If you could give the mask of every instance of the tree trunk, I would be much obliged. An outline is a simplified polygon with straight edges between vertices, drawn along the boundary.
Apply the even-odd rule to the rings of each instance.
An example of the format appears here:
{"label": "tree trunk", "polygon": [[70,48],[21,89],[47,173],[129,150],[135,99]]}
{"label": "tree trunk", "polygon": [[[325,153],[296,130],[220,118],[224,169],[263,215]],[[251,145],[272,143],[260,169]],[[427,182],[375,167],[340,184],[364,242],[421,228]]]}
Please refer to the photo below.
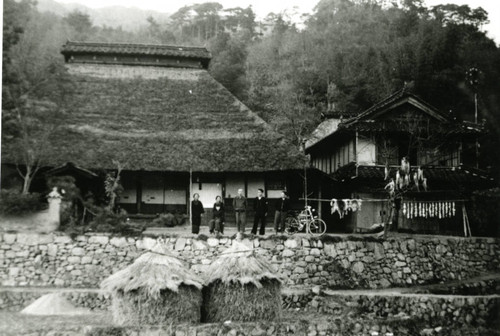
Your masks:
{"label": "tree trunk", "polygon": [[29,193],[29,191],[32,179],[33,176],[31,167],[27,166],[25,175],[23,176],[22,176],[24,180],[23,185],[22,194],[26,194],[25,195]]}
{"label": "tree trunk", "polygon": [[392,218],[394,208],[393,207],[392,202],[389,203],[391,203],[390,206],[389,214],[384,225],[384,239],[386,239],[388,235],[390,223]]}

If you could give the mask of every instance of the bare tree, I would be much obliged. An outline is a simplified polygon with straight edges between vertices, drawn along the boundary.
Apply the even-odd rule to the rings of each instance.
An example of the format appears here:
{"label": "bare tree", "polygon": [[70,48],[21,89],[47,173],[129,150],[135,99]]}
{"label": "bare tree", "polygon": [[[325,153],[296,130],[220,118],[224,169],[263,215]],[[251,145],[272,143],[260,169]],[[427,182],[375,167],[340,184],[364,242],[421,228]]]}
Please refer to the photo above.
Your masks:
{"label": "bare tree", "polygon": [[39,77],[36,82],[29,82],[22,86],[8,87],[4,88],[4,98],[9,101],[2,110],[2,118],[4,123],[3,132],[3,140],[9,151],[8,155],[14,159],[17,170],[23,180],[22,193],[28,194],[33,179],[39,170],[43,166],[44,160],[51,143],[50,139],[63,122],[65,114],[65,102],[68,85],[62,69],[55,65],[51,65],[49,69],[46,69],[44,77]]}
{"label": "bare tree", "polygon": [[112,160],[113,163],[117,168],[116,174],[114,176],[110,173],[106,176],[104,184],[105,188],[106,195],[108,196],[109,200],[107,207],[108,210],[113,211],[116,205],[116,201],[120,194],[123,189],[120,182],[120,176],[123,169],[123,165],[117,160]]}

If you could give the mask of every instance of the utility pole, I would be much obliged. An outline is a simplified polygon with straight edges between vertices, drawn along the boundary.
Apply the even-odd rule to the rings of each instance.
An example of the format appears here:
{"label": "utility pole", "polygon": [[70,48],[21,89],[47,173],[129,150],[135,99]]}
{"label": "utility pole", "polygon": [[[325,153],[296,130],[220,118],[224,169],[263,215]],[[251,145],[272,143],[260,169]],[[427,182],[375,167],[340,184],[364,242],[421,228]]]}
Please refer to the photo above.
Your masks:
{"label": "utility pole", "polygon": [[[478,138],[476,135],[475,147],[476,165],[476,169],[479,169],[479,143]],[[475,123],[477,126],[478,122],[478,113],[477,94],[477,90],[474,94],[475,106]]]}
{"label": "utility pole", "polygon": [[308,199],[307,182],[307,170],[309,162],[309,159],[305,152],[305,140],[303,140],[302,143],[302,147],[304,155],[304,197],[305,207],[307,207],[308,203],[307,197]]}
{"label": "utility pole", "polygon": [[[477,126],[478,120],[478,98],[477,100],[478,92],[479,80],[480,70],[475,67],[471,67],[466,73],[466,79],[468,83],[474,92],[474,110],[475,108],[474,117],[474,121]],[[476,169],[480,168],[479,167],[479,141],[476,135],[475,147],[476,165]]]}

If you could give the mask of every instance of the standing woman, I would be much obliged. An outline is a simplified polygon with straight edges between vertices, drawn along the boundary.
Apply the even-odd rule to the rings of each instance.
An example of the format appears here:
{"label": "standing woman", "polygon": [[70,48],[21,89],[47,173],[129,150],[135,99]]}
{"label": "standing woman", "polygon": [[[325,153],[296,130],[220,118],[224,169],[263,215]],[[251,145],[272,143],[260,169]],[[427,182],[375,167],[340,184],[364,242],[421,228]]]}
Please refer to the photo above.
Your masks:
{"label": "standing woman", "polygon": [[194,234],[198,234],[200,229],[201,219],[202,214],[204,213],[204,209],[202,204],[199,200],[199,194],[195,193],[193,196],[194,199],[191,204],[192,224],[192,233]]}
{"label": "standing woman", "polygon": [[221,196],[217,196],[213,208],[213,218],[210,222],[210,233],[214,233],[214,230],[216,235],[221,234],[223,234],[224,229],[225,215],[225,211],[224,204],[222,200]]}

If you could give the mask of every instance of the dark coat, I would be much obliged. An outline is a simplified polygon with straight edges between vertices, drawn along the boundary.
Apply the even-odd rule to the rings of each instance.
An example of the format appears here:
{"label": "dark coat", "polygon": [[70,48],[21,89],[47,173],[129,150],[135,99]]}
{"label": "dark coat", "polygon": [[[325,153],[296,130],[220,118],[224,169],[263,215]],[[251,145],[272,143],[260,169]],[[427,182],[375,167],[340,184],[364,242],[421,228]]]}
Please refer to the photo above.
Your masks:
{"label": "dark coat", "polygon": [[256,215],[265,215],[268,211],[268,203],[266,198],[265,197],[261,197],[260,201],[258,197],[256,197],[254,201],[254,210]]}
{"label": "dark coat", "polygon": [[214,203],[213,210],[213,219],[220,218],[223,223],[225,220],[225,207],[223,203],[219,203],[220,207],[220,208],[218,211],[216,208],[217,203]]}
{"label": "dark coat", "polygon": [[284,198],[286,199],[280,198],[276,201],[276,211],[283,211],[285,212],[290,210],[290,202],[289,198]]}
{"label": "dark coat", "polygon": [[240,196],[238,195],[233,198],[233,206],[234,210],[246,211],[247,202],[246,198],[244,196]]}
{"label": "dark coat", "polygon": [[193,217],[197,217],[201,216],[201,214],[205,212],[202,203],[199,201],[197,201],[193,200],[191,204],[192,215]]}

